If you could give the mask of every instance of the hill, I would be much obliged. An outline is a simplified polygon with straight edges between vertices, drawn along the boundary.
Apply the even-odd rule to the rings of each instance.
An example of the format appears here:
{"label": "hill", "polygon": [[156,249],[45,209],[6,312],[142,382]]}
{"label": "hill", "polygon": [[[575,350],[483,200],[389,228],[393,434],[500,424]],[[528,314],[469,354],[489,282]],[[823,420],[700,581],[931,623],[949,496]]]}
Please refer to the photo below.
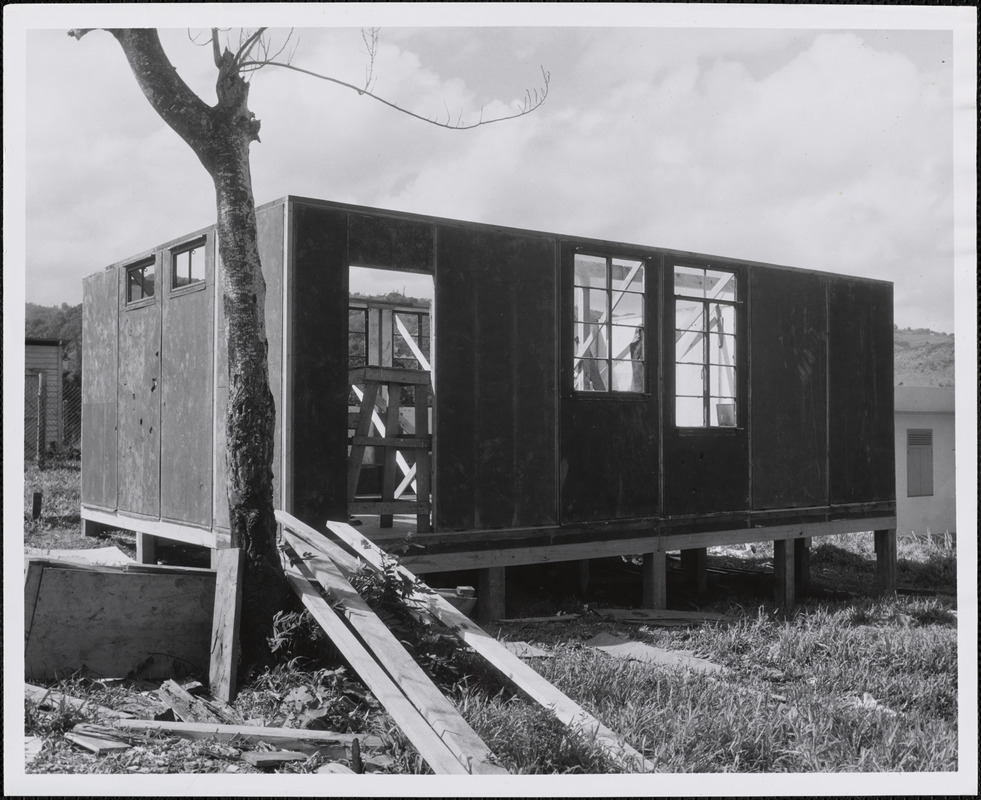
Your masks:
{"label": "hill", "polygon": [[896,385],[954,387],[954,335],[936,332],[925,329],[898,329],[894,329],[894,381]]}

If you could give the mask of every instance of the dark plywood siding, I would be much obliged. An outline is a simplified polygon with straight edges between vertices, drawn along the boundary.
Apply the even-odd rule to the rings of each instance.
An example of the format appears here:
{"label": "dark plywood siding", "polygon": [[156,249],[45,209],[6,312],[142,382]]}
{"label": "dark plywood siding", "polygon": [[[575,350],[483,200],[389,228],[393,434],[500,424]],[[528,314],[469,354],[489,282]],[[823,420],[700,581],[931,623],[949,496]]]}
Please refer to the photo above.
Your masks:
{"label": "dark plywood siding", "polygon": [[119,283],[116,271],[106,271],[84,279],[83,286],[82,398],[82,441],[81,496],[83,504],[115,509],[117,500],[117,442],[116,421],[117,399],[118,291]]}
{"label": "dark plywood siding", "polygon": [[895,499],[893,419],[893,286],[835,277],[830,280],[830,355],[829,364],[831,503],[850,503]]}
{"label": "dark plywood siding", "polygon": [[[125,294],[126,269],[117,270],[120,289],[118,376],[118,506],[120,510],[155,517],[160,514],[160,447],[161,311],[159,278],[155,297],[146,305],[127,305]],[[156,264],[156,275],[160,275],[161,265],[159,257]]]}
{"label": "dark plywood siding", "polygon": [[212,477],[213,329],[214,281],[213,238],[201,242],[199,252],[205,259],[205,282],[173,292],[170,250],[164,251],[163,260],[167,275],[167,289],[162,307],[161,404],[161,516],[169,520],[210,526],[212,511]]}
{"label": "dark plywood siding", "polygon": [[658,513],[657,405],[652,401],[620,401],[583,397],[562,399],[562,457],[560,466],[562,522],[566,523],[654,516]]}
{"label": "dark plywood siding", "polygon": [[328,519],[346,519],[347,428],[348,370],[347,341],[348,268],[346,245],[348,215],[344,212],[296,204],[293,208],[293,265],[291,294],[293,386],[292,435],[293,503],[295,516],[319,527]]}
{"label": "dark plywood siding", "polygon": [[471,528],[487,529],[555,523],[555,264],[553,240],[547,238],[446,226],[440,228],[436,288],[436,500],[435,523],[438,530]]}
{"label": "dark plywood siding", "polygon": [[349,217],[349,265],[429,272],[433,270],[435,256],[434,223],[390,217],[351,213]]}
{"label": "dark plywood siding", "polygon": [[753,509],[764,509],[815,506],[827,503],[827,278],[818,275],[759,267],[751,271],[752,315],[751,329],[752,363],[752,477]]}
{"label": "dark plywood siding", "polygon": [[[658,340],[660,258],[646,258],[645,337],[646,348],[645,375],[646,395],[574,393],[572,367],[575,355],[573,337],[573,247],[567,247],[562,255],[561,362],[562,387],[559,479],[562,523],[570,523],[656,516],[660,510],[658,470],[659,453]],[[643,255],[622,252],[610,254],[642,260]],[[603,254],[602,248],[588,252]]]}
{"label": "dark plywood siding", "polygon": [[664,264],[664,328],[664,427],[663,434],[664,512],[667,516],[738,511],[749,509],[749,468],[747,395],[749,371],[745,303],[741,302],[736,311],[737,428],[678,428],[675,423],[675,377],[674,354],[675,333],[674,264],[734,271],[737,275],[739,299],[746,299],[747,269],[728,262],[666,257]]}

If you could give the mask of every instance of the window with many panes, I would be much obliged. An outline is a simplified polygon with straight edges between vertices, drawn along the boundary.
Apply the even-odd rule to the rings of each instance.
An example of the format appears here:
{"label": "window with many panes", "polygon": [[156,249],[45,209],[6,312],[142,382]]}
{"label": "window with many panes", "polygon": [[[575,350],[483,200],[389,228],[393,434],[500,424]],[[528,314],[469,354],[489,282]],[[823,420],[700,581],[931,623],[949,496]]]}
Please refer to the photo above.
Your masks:
{"label": "window with many panes", "polygon": [[430,354],[430,315],[426,312],[395,311],[393,315],[392,334],[392,366],[399,368],[420,370],[429,370],[431,361]]}
{"label": "window with many panes", "polygon": [[126,303],[133,303],[153,297],[155,284],[155,262],[151,260],[126,268]]}
{"label": "window with many panes", "polygon": [[368,309],[364,307],[349,307],[349,368],[367,366],[368,342]]}
{"label": "window with many panes", "polygon": [[645,392],[645,263],[641,260],[600,255],[577,253],[574,258],[574,390],[582,392]]}
{"label": "window with many panes", "polygon": [[172,252],[171,261],[172,276],[171,287],[175,290],[198,283],[202,283],[205,279],[205,256],[204,241],[199,241],[189,246],[185,246]]}
{"label": "window with many panes", "polygon": [[737,426],[737,411],[736,308],[738,299],[736,274],[726,271],[679,265],[674,267],[675,336],[675,424],[680,427],[707,428]]}

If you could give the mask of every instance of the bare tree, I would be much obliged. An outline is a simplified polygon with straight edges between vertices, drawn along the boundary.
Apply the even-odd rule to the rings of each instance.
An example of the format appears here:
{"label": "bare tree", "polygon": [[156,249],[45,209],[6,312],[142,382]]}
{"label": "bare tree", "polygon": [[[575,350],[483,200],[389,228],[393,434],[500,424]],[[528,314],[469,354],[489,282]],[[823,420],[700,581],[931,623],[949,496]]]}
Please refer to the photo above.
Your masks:
{"label": "bare tree", "polygon": [[[228,475],[227,488],[232,547],[242,547],[246,554],[241,645],[244,664],[262,663],[269,656],[266,641],[274,614],[288,605],[289,595],[277,555],[272,483],[275,408],[268,377],[267,344],[264,319],[265,286],[260,263],[250,165],[250,144],[259,139],[260,124],[248,107],[249,75],[264,67],[288,69],[345,87],[418,119],[447,128],[466,129],[528,114],[543,103],[548,93],[548,73],[543,70],[543,89],[526,94],[521,107],[511,114],[471,123],[423,117],[375,94],[372,89],[378,29],[362,32],[369,60],[363,87],[295,66],[288,48],[293,32],[275,52],[264,28],[241,32],[235,52],[221,44],[221,31],[213,29],[204,44],[211,44],[217,72],[217,104],[210,107],[187,86],[167,57],[155,29],[106,29],[120,44],[143,94],[160,117],[189,145],[213,180],[216,196],[221,293],[226,323],[224,333],[228,357],[229,394],[226,417]],[[68,34],[78,40],[92,29],[72,29]]]}

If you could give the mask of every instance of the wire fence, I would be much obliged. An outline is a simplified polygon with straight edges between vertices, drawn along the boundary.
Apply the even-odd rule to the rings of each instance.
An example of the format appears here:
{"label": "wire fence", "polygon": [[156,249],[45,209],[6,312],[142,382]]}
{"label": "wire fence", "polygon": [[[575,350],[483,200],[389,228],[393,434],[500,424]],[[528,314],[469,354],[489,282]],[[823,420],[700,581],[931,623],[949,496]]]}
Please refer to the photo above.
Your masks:
{"label": "wire fence", "polygon": [[43,371],[25,374],[24,435],[25,460],[42,464],[48,456],[77,456],[80,450],[81,428],[81,386],[77,380],[65,380],[52,387],[48,376]]}

